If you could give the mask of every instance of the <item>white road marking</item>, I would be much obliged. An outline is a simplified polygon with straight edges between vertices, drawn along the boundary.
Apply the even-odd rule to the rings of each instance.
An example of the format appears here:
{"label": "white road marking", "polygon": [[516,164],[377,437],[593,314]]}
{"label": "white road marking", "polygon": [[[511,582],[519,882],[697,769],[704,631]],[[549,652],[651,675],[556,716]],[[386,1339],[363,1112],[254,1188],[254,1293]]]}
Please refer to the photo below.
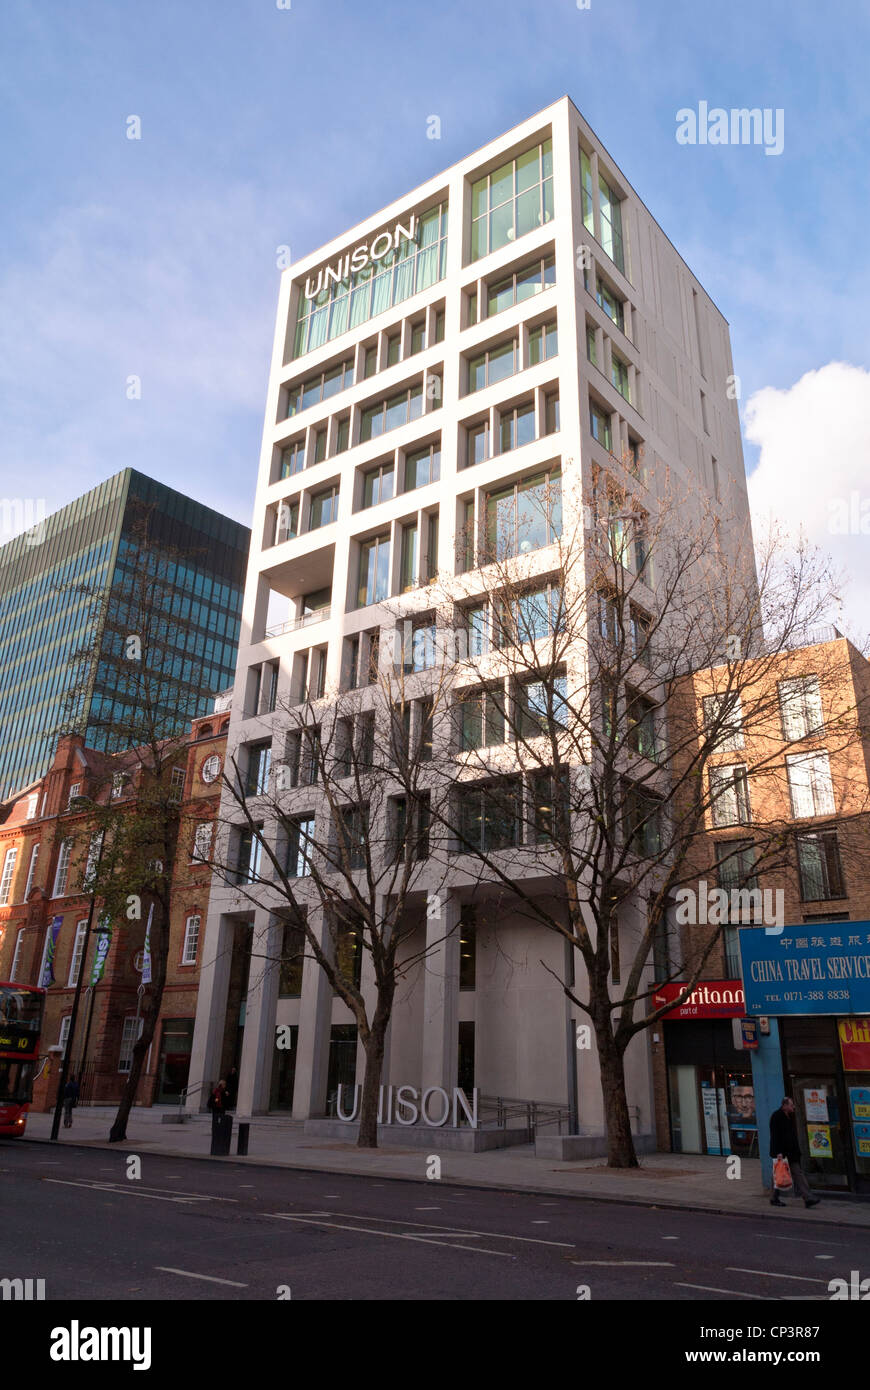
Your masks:
{"label": "white road marking", "polygon": [[586,1266],[615,1267],[674,1267],[674,1262],[660,1261],[608,1260],[572,1260],[571,1264]]}
{"label": "white road marking", "polygon": [[797,1276],[788,1274],[751,1269],[740,1267],[726,1267],[729,1272],[742,1272],[758,1276],[785,1279],[792,1281],[826,1283],[826,1281],[806,1276]]}
{"label": "white road marking", "polygon": [[778,1235],[768,1235],[764,1233],[755,1232],[756,1237],[767,1240],[772,1239],[794,1243],[806,1243],[821,1244],[830,1247],[846,1248],[847,1243],[842,1241],[822,1240],[807,1238],[789,1237]]}
{"label": "white road marking", "polygon": [[662,1236],[662,1239],[667,1240],[677,1240],[680,1238],[672,1235]]}
{"label": "white road marking", "polygon": [[193,1199],[174,1196],[161,1197],[154,1194],[136,1190],[135,1188],[117,1189],[98,1183],[77,1182],[42,1178],[43,1181],[57,1185],[69,1185],[105,1195],[131,1195],[153,1200],[162,1200],[178,1204],[193,1204]]}
{"label": "white road marking", "polygon": [[824,1254],[822,1255],[815,1255],[814,1258],[818,1260],[833,1260],[835,1257],[832,1255]]}
{"label": "white road marking", "polygon": [[473,1246],[458,1246],[424,1236],[405,1233],[386,1232],[363,1227],[345,1225],[340,1223],[320,1221],[311,1221],[305,1218],[282,1214],[269,1214],[277,1218],[330,1228],[403,1240],[408,1240],[429,1245],[445,1245],[449,1248],[463,1250],[475,1253],[513,1259],[516,1258],[508,1252],[484,1250]]}
{"label": "white road marking", "polygon": [[414,1208],[415,1210],[420,1211],[426,1211],[433,1210],[438,1211],[442,1209],[438,1206],[419,1206]]}
{"label": "white road marking", "polygon": [[204,1275],[169,1267],[156,1266],[154,1268],[160,1271],[172,1273],[179,1276],[191,1278],[228,1286],[237,1287],[248,1287],[247,1284],[211,1276]]}
{"label": "white road marking", "polygon": [[676,1282],[673,1287],[684,1287],[697,1290],[714,1292],[726,1295],[730,1297],[742,1297],[751,1299],[755,1301],[769,1301],[761,1295],[755,1295],[738,1291],[722,1289],[711,1286],[704,1286],[691,1283],[684,1283]]}
{"label": "white road marking", "polygon": [[371,1215],[363,1217],[350,1213],[323,1213],[351,1220],[374,1219],[384,1224],[394,1224],[414,1226],[426,1231],[436,1232],[440,1235],[449,1234],[453,1235],[481,1237],[516,1241],[568,1248],[575,1248],[575,1243],[543,1240],[536,1238],[485,1231],[470,1230],[466,1228],[445,1228],[432,1223],[422,1223],[404,1219],[387,1218]]}
{"label": "white road marking", "polygon": [[550,1224],[548,1219],[536,1219],[531,1221],[531,1224]]}

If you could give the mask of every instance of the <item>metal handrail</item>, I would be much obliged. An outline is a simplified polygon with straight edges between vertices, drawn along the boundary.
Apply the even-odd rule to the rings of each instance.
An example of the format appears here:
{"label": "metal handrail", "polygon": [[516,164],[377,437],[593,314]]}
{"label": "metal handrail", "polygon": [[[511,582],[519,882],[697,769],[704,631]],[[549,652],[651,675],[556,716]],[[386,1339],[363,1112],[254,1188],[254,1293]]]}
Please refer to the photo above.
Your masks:
{"label": "metal handrail", "polygon": [[265,638],[270,639],[284,634],[288,632],[301,629],[329,619],[331,615],[331,605],[304,615],[265,629]]}

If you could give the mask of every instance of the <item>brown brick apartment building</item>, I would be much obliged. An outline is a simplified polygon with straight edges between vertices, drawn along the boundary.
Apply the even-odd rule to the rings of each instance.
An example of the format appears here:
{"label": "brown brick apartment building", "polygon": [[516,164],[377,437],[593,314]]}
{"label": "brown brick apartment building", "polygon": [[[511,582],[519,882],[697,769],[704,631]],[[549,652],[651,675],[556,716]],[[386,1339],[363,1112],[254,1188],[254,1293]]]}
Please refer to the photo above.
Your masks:
{"label": "brown brick apartment building", "polygon": [[[697,880],[689,880],[674,909],[672,930],[679,938],[683,959],[692,958],[717,936],[696,993],[655,1026],[652,1047],[658,1145],[665,1150],[754,1154],[766,1151],[768,1114],[756,1118],[752,1052],[735,1044],[734,1021],[744,1016],[737,931],[741,926],[801,924],[823,937],[837,931],[837,922],[870,920],[870,663],[832,628],[823,640],[742,665],[735,679],[724,666],[695,672],[676,699],[684,703],[677,717],[694,717],[698,728],[709,727],[723,701],[730,702],[721,737],[708,769],[710,806],[704,832],[692,853]],[[850,1136],[845,1072],[841,1021],[833,1017],[786,1018],[761,1024],[778,1032],[782,1050],[782,1087],[795,1096],[800,1120],[803,1092],[826,1086],[831,1102],[833,1152],[829,1160],[807,1161],[815,1182],[833,1187],[862,1187],[861,1177],[870,1177],[870,1159],[861,1159]],[[657,963],[657,1005],[679,993],[678,982],[667,980],[666,962]],[[851,1019],[851,1025],[863,1030],[870,1020]],[[870,1071],[857,1079],[870,1083]]]}

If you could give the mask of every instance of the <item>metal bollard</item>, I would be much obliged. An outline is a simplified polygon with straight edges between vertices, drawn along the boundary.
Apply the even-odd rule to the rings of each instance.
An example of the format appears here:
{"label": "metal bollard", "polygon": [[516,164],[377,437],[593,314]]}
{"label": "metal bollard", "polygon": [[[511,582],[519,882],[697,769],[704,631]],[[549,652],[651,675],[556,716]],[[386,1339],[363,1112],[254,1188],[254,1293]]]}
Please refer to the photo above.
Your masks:
{"label": "metal bollard", "polygon": [[248,1148],[250,1125],[249,1123],[238,1123],[237,1155],[247,1156]]}
{"label": "metal bollard", "polygon": [[220,1113],[212,1115],[212,1131],[211,1156],[226,1156],[230,1154],[232,1130],[232,1115]]}

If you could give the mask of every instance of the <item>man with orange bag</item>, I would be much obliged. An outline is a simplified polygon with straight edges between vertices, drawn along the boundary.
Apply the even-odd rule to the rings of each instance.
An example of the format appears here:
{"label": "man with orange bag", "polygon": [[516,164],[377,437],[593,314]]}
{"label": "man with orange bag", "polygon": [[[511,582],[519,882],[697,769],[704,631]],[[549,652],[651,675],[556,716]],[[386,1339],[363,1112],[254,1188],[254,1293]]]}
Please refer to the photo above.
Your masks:
{"label": "man with orange bag", "polygon": [[791,1190],[795,1196],[802,1196],[807,1209],[817,1205],[821,1199],[813,1197],[806,1178],[801,1169],[801,1157],[795,1115],[795,1104],[789,1097],[784,1097],[780,1107],[770,1117],[770,1154],[774,1161],[771,1205],[784,1206],[780,1193],[783,1189],[777,1187],[777,1168],[783,1159],[787,1160],[793,1185]]}

